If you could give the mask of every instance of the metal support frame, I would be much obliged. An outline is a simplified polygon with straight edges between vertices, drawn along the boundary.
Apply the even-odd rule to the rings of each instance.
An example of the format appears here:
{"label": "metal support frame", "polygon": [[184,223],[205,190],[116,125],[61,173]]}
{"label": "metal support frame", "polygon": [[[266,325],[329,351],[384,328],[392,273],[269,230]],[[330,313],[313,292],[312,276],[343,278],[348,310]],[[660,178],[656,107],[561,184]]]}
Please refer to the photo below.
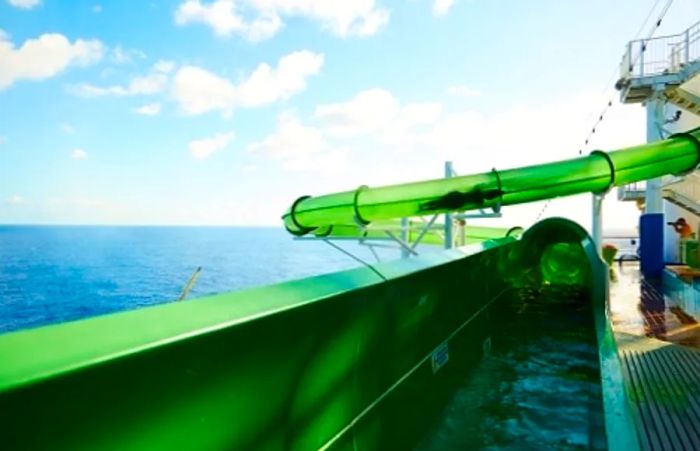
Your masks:
{"label": "metal support frame", "polygon": [[600,194],[592,194],[592,238],[594,243],[596,247],[596,251],[600,254],[602,247],[602,206],[604,198],[604,195]]}
{"label": "metal support frame", "polygon": [[[378,270],[368,262],[360,258],[327,239],[322,239],[324,242],[354,260],[358,262],[362,265],[370,269],[382,279],[387,280],[385,276]],[[379,262],[379,259],[375,252],[372,250],[373,253],[376,257]]]}
{"label": "metal support frame", "polygon": [[369,244],[367,244],[368,248],[375,258],[377,262],[380,262],[381,260],[375,249],[375,245]]}
{"label": "metal support frame", "polygon": [[407,258],[411,255],[418,255],[417,248],[427,233],[433,229],[434,223],[438,216],[437,214],[432,216],[430,220],[425,225],[412,245],[409,241],[409,223],[407,218],[402,218],[401,236],[397,237],[391,230],[385,230],[385,234],[393,240],[400,246],[402,253],[402,258]]}
{"label": "metal support frame", "polygon": [[[402,253],[402,258],[406,258],[410,255],[418,255],[418,254],[409,243],[405,242],[401,238],[396,236],[392,231],[386,229],[385,233],[398,244],[401,249]],[[406,257],[403,257],[405,253]]]}
{"label": "metal support frame", "polygon": [[371,265],[366,261],[358,257],[351,252],[348,251],[344,249],[330,240],[325,238],[320,240],[322,241],[344,254],[363,265],[366,266],[370,267]]}
{"label": "metal support frame", "polygon": [[433,215],[429,221],[423,227],[415,241],[411,244],[409,240],[409,231],[410,225],[407,218],[402,219],[399,231],[399,235],[395,234],[396,229],[383,229],[387,238],[377,237],[368,238],[366,237],[357,238],[351,237],[306,237],[302,236],[293,238],[296,240],[305,241],[322,241],[334,248],[364,265],[369,266],[369,263],[336,244],[332,241],[358,241],[359,244],[367,246],[377,261],[381,260],[375,249],[376,247],[393,248],[398,247],[380,243],[383,241],[387,241],[396,243],[401,251],[401,257],[406,258],[419,255],[416,249],[427,233],[434,230],[434,223],[439,215]]}
{"label": "metal support frame", "polygon": [[415,250],[416,248],[420,243],[428,231],[431,230],[434,223],[438,216],[439,215],[433,215],[431,219],[429,221],[424,227],[421,231],[413,245],[411,247],[412,250]]}
{"label": "metal support frame", "polygon": [[453,219],[464,219],[485,218],[499,218],[503,216],[500,212],[496,212],[490,213],[484,210],[479,210],[479,213],[470,213],[472,214],[466,213],[454,214],[452,215]]}
{"label": "metal support frame", "polygon": [[[408,218],[401,218],[401,240],[405,243],[409,243],[409,222]],[[402,246],[401,249],[401,258],[409,258],[410,254],[409,250]]]}

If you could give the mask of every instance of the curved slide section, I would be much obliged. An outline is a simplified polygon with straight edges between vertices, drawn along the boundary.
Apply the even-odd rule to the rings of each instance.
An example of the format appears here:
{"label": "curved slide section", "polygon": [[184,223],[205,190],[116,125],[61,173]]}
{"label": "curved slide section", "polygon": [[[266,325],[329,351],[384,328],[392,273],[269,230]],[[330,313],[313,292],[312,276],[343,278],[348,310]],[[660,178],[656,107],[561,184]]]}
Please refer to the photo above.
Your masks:
{"label": "curved slide section", "polygon": [[301,236],[311,232],[321,235],[333,234],[333,227],[355,224],[366,225],[376,221],[482,208],[493,208],[588,192],[603,193],[613,187],[671,174],[678,175],[695,169],[700,162],[700,128],[677,134],[665,140],[609,152],[595,151],[588,156],[539,165],[485,173],[374,188],[363,186],[355,190],[313,197],[306,196],[298,199],[283,216],[285,226],[290,233]]}

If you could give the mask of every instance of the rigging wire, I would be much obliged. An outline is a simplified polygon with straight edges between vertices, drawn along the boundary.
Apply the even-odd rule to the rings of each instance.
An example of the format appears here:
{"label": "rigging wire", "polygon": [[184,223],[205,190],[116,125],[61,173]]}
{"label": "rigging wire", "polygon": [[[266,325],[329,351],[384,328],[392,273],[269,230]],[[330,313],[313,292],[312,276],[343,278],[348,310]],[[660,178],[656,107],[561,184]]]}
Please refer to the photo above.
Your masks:
{"label": "rigging wire", "polygon": [[647,37],[642,40],[642,45],[639,51],[629,65],[630,72],[639,59],[646,50],[647,48],[647,43],[653,36],[656,31],[661,25],[662,21],[669,9],[673,2],[673,0],[668,0],[664,7],[659,15],[658,19],[652,27]]}
{"label": "rigging wire", "polygon": [[657,6],[661,0],[656,0],[655,2],[649,11],[641,26],[640,26],[638,30],[635,34],[633,40],[635,40],[639,37],[647,23],[651,17]]}
{"label": "rigging wire", "polygon": [[[619,67],[615,66],[607,80],[601,93],[601,97],[607,98],[612,89],[614,92],[614,85],[613,83],[618,75],[619,71]],[[661,0],[655,0],[654,4],[652,5],[641,25],[636,33],[632,39],[633,41],[638,39],[658,5]],[[592,111],[588,116],[587,120],[594,117],[594,111]],[[613,105],[610,105],[612,97],[608,102],[607,108],[609,108]],[[581,151],[578,152],[581,154]],[[599,117],[600,120],[600,114]]]}
{"label": "rigging wire", "polygon": [[[651,39],[662,23],[663,19],[673,3],[673,0],[668,0],[660,12],[655,23],[654,23],[646,37],[642,41],[642,46],[630,63],[630,67],[634,67],[643,53],[646,51],[647,45],[647,41]],[[587,135],[584,141],[584,147],[588,146],[589,143],[595,133],[598,127],[603,121],[607,112],[613,105],[614,96],[610,96]],[[656,0],[642,26],[633,40],[635,40],[658,4],[659,0]],[[579,155],[583,154],[583,148],[579,149]]]}
{"label": "rigging wire", "polygon": [[[668,0],[660,12],[655,22],[644,39],[641,47],[635,58],[631,60],[630,67],[634,67],[637,62],[646,49],[647,41],[651,39],[660,26],[665,16],[672,4],[674,0]],[[587,147],[600,124],[604,121],[605,116],[609,109],[613,107],[614,103],[614,95],[609,97],[605,105],[599,114],[592,127],[584,141],[584,145],[578,151],[579,156],[583,154],[583,148]],[[656,0],[639,29],[632,40],[637,40],[661,0]],[[554,199],[546,199],[534,222],[538,222]],[[616,67],[615,70],[606,84],[608,87],[603,91],[606,95],[610,90],[610,86],[620,68]]]}

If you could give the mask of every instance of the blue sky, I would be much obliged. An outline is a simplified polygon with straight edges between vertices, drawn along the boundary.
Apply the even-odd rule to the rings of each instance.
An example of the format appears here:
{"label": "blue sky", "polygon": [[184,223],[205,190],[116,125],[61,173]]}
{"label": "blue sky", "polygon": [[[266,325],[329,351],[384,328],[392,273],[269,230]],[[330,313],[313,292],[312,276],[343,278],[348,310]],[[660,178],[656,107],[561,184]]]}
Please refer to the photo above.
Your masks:
{"label": "blue sky", "polygon": [[[441,176],[443,161],[453,160],[460,174],[574,157],[609,93],[608,88],[627,41],[636,35],[654,0],[593,1],[531,0],[382,1],[258,0],[141,2],[0,0],[0,223],[101,224],[277,224],[281,213],[297,196]],[[615,106],[586,150],[631,145],[644,140],[644,118],[641,106]],[[695,0],[676,0],[656,35],[677,33],[700,19],[700,4]],[[546,215],[566,214],[585,223],[589,200],[581,197],[553,203]],[[541,205],[507,208],[503,222],[526,225],[534,220]],[[612,226],[635,224],[633,207],[607,203]]]}

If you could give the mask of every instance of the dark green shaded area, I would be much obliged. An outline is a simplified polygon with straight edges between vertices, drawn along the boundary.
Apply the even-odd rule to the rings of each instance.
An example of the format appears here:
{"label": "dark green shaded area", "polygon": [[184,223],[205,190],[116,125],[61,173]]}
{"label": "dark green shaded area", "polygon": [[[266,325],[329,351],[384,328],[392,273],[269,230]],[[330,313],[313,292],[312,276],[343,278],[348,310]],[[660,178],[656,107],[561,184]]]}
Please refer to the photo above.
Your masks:
{"label": "dark green shaded area", "polygon": [[[598,279],[605,268],[590,250],[590,240],[581,228],[564,219],[545,220],[526,232],[519,241],[512,238],[488,241],[464,250],[455,250],[250,290],[79,321],[0,336],[0,432],[4,449],[197,449],[408,449],[421,441],[454,392],[482,357],[485,340],[507,321],[493,308],[510,293],[562,286],[582,293],[573,309],[563,308],[591,326],[600,352],[608,322],[599,323],[598,312],[604,312],[605,297]],[[446,346],[449,359],[436,369],[433,354]],[[603,398],[608,408],[603,371]]]}
{"label": "dark green shaded area", "polygon": [[[370,444],[394,442],[399,435],[412,444],[418,438],[402,431],[411,413],[401,408],[408,393],[390,388],[404,377],[407,386],[429,387],[433,379],[429,363],[421,361],[464,322],[472,324],[455,344],[465,366],[479,357],[481,339],[487,327],[481,308],[503,290],[503,282],[496,278],[496,263],[510,240],[483,245],[471,255],[456,251],[376,266],[375,270],[363,268],[263,288],[100,317],[0,336],[0,426],[4,449],[304,449],[315,449],[329,442],[355,419],[355,427],[338,437],[338,447],[348,437]],[[471,302],[457,302],[454,293],[468,289],[474,297]],[[360,415],[372,404],[371,415]],[[395,430],[386,425],[395,420]]]}

